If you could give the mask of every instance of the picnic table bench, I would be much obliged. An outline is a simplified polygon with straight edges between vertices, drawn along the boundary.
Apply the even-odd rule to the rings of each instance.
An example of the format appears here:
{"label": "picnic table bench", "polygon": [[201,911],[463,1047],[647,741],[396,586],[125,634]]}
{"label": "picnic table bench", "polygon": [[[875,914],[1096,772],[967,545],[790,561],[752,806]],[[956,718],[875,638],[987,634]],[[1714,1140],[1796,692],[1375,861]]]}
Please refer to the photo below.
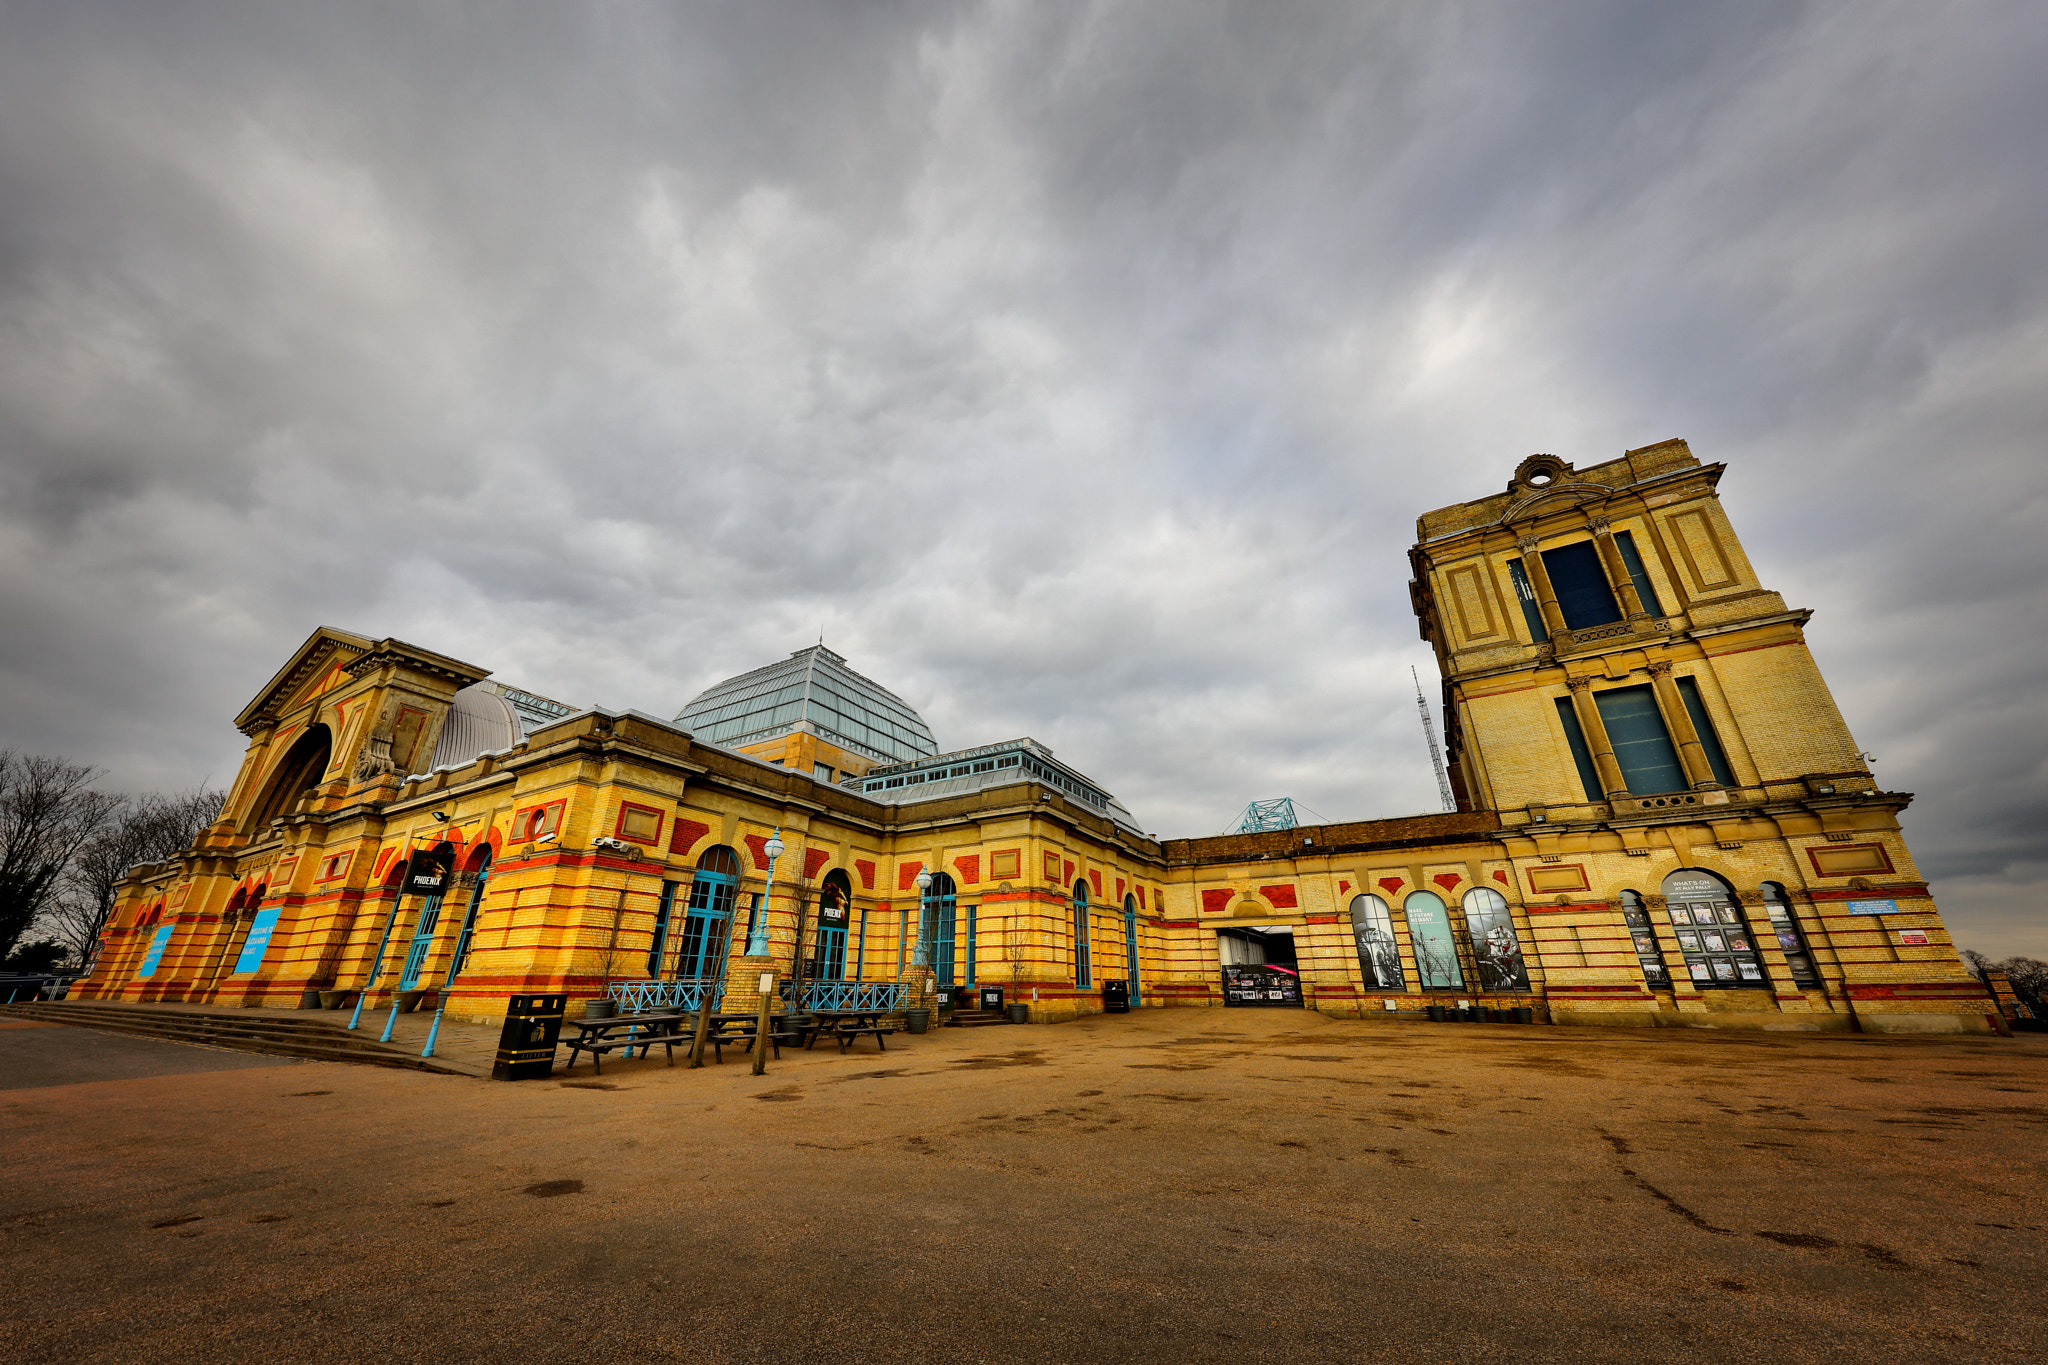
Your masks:
{"label": "picnic table bench", "polygon": [[819,1036],[837,1037],[843,1054],[858,1037],[873,1036],[880,1050],[886,1050],[885,1038],[897,1030],[883,1025],[881,1021],[886,1012],[877,1010],[837,1011],[816,1016],[816,1025],[811,1030],[806,1050],[813,1049]]}
{"label": "picnic table bench", "polygon": [[[693,1016],[680,1013],[619,1015],[599,1019],[565,1020],[563,1042],[570,1054],[563,1070],[573,1069],[578,1052],[590,1054],[595,1074],[601,1074],[601,1059],[604,1054],[621,1049],[631,1052],[633,1048],[651,1049],[654,1045],[667,1048],[669,1066],[673,1064],[673,1048],[678,1045],[689,1045],[692,1036],[684,1030],[686,1023],[693,1022]],[[570,1028],[578,1031],[573,1038],[565,1036]]]}
{"label": "picnic table bench", "polygon": [[[740,1015],[713,1015],[707,1037],[717,1062],[721,1064],[723,1046],[736,1046],[751,1050],[754,1045],[758,1020],[754,1014]],[[780,1061],[780,1046],[782,1042],[802,1043],[811,1028],[805,1020],[794,1020],[788,1015],[771,1015],[768,1041],[776,1059]]]}

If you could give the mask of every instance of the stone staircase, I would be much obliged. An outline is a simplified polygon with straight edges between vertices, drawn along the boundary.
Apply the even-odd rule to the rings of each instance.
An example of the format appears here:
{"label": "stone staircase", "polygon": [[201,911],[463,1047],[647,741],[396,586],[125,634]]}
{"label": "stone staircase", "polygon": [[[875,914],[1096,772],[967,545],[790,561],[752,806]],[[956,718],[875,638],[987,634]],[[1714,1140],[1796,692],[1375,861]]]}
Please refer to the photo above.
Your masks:
{"label": "stone staircase", "polygon": [[374,1030],[351,1032],[336,1022],[246,1010],[220,1011],[105,1003],[43,1002],[0,1006],[0,1018],[31,1019],[129,1035],[304,1059],[422,1070],[455,1076],[464,1072],[376,1043]]}
{"label": "stone staircase", "polygon": [[1009,1020],[1005,1011],[973,1009],[974,1010],[955,1010],[946,1026],[968,1028],[1008,1024]]}

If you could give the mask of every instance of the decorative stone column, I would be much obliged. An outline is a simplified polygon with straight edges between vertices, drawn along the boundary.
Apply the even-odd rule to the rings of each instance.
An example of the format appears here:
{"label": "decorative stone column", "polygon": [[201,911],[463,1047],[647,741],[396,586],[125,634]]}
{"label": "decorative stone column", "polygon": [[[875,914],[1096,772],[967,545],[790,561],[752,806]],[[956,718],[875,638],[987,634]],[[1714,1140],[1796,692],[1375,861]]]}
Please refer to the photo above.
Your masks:
{"label": "decorative stone column", "polygon": [[1718,789],[1720,785],[1713,773],[1700,738],[1675,684],[1672,662],[1652,661],[1648,666],[1655,694],[1667,725],[1676,743],[1676,748],[1689,785],[1696,790]]}
{"label": "decorative stone column", "polygon": [[1591,677],[1568,677],[1567,683],[1574,711],[1593,759],[1603,792],[1610,801],[1627,795],[1627,788],[1597,708],[1590,694]]}
{"label": "decorative stone column", "polygon": [[1532,536],[1518,536],[1516,543],[1522,554],[1522,560],[1537,599],[1540,613],[1553,640],[1568,633],[1537,545],[1537,540]]}
{"label": "decorative stone column", "polygon": [[1611,585],[1621,601],[1626,617],[1631,620],[1647,619],[1649,615],[1620,554],[1608,520],[1603,517],[1588,517],[1588,526],[1594,537],[1599,554]]}

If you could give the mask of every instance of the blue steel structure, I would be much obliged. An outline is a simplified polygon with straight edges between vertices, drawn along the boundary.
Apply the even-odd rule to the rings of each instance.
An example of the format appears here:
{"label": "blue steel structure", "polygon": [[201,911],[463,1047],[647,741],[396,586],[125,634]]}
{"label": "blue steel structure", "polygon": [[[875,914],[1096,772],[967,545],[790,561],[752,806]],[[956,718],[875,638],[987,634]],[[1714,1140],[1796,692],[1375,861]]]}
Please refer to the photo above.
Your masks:
{"label": "blue steel structure", "polygon": [[1237,834],[1294,829],[1298,823],[1291,798],[1284,797],[1264,801],[1254,800],[1248,804],[1236,825],[1229,833]]}

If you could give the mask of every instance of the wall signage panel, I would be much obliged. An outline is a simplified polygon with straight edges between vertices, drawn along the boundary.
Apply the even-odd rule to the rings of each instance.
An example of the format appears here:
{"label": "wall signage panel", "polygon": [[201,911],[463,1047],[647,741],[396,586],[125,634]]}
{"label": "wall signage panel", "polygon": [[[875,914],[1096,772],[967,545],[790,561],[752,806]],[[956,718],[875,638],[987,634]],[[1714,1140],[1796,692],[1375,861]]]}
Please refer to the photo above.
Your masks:
{"label": "wall signage panel", "polygon": [[138,978],[147,978],[153,976],[176,926],[167,924],[157,928],[152,936],[148,949],[137,973]]}
{"label": "wall signage panel", "polygon": [[1298,975],[1290,969],[1263,965],[1229,965],[1222,968],[1225,1004],[1229,1006],[1260,1006],[1299,1007],[1302,1002]]}
{"label": "wall signage panel", "polygon": [[279,907],[259,909],[253,920],[232,975],[239,975],[254,972],[261,964],[279,917]]}

